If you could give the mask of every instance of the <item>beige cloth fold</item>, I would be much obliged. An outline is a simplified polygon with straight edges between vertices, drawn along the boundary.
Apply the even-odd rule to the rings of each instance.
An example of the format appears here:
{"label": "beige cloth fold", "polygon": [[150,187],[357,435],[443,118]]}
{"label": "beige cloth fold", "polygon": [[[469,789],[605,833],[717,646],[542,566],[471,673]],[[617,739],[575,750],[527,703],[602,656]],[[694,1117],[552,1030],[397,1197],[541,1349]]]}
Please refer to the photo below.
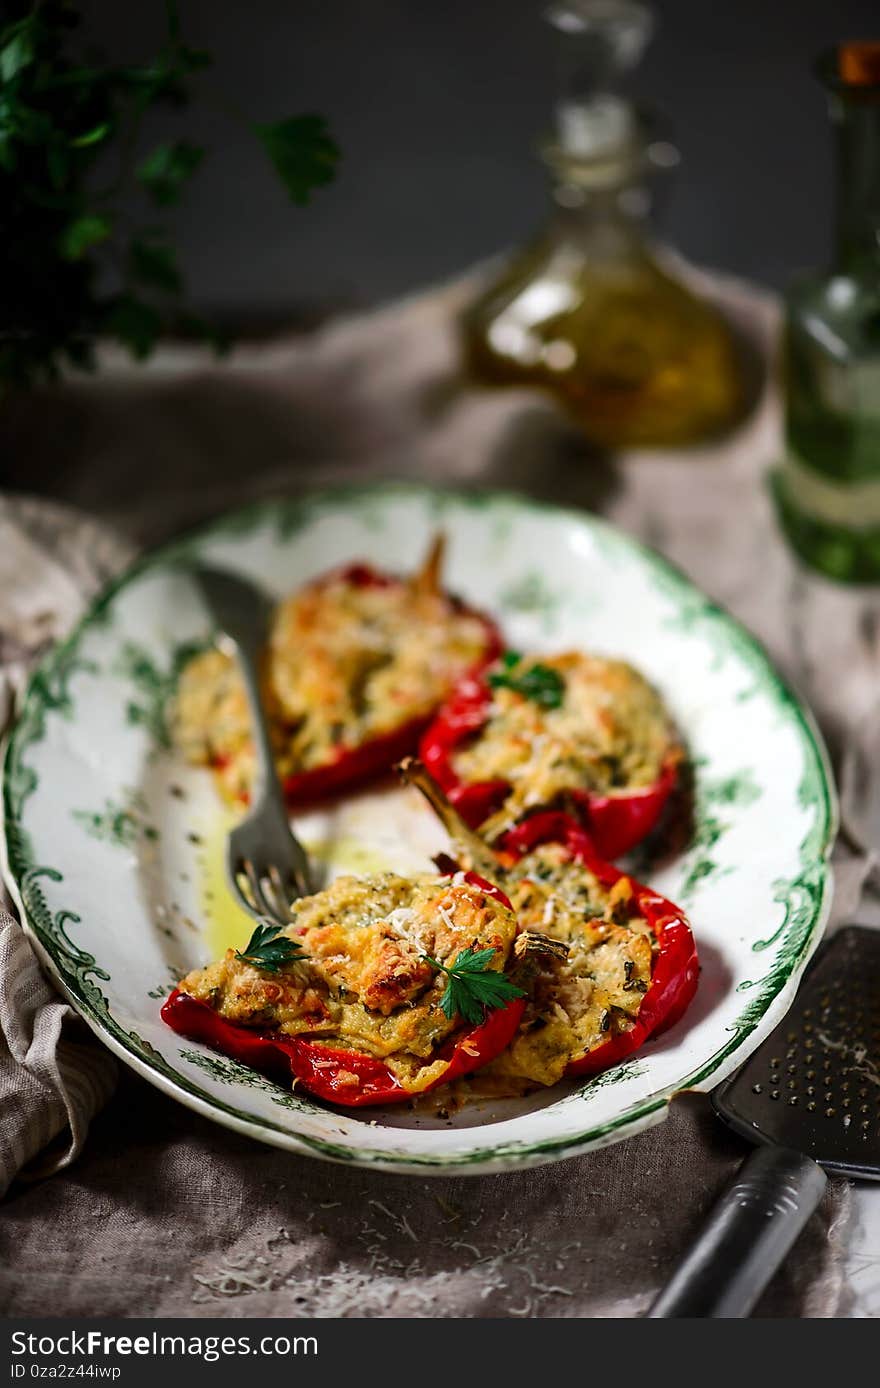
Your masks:
{"label": "beige cloth fold", "polygon": [[[201,355],[169,350],[139,374],[110,359],[106,375],[14,403],[0,418],[0,450],[10,484],[67,497],[145,543],[250,497],[381,475],[517,488],[547,499],[598,511],[660,549],[758,633],[783,671],[811,700],[838,751],[875,692],[880,661],[880,623],[871,617],[871,596],[845,593],[807,578],[796,567],[776,532],[762,477],[780,449],[779,403],[771,375],[754,415],[734,437],[711,447],[661,455],[597,456],[537,391],[479,392],[456,376],[455,316],[474,289],[471,279],[267,348],[241,348],[220,366]],[[659,1286],[747,1149],[714,1119],[704,1098],[677,1105],[666,1123],[623,1144],[542,1170],[460,1181],[426,1181],[330,1167],[263,1148],[203,1120],[126,1072],[76,1166],[44,1185],[18,1189],[0,1212],[0,1304],[9,1314],[220,1315],[581,1316],[638,1314]],[[842,1274],[850,1191],[836,1181],[822,1210],[760,1304],[760,1315],[840,1315],[850,1296]],[[714,276],[703,282],[770,361],[780,314],[774,296]],[[858,902],[868,865],[865,855],[839,849],[846,910]]]}
{"label": "beige cloth fold", "polygon": [[[68,1165],[80,1153],[92,1118],[108,1100],[116,1084],[117,1064],[48,982],[19,923],[0,904],[0,1199],[18,1175],[29,1179],[53,1173]],[[51,503],[0,497],[0,707],[4,724],[11,723],[29,668],[53,641],[67,632],[91,596],[130,553],[128,547],[95,523]]]}
{"label": "beige cloth fold", "polygon": [[6,911],[0,910],[0,1199],[17,1175],[31,1179],[52,1174],[68,1165],[81,1151],[92,1118],[108,1100],[116,1083],[117,1066],[111,1054],[100,1046],[44,977],[20,925]]}

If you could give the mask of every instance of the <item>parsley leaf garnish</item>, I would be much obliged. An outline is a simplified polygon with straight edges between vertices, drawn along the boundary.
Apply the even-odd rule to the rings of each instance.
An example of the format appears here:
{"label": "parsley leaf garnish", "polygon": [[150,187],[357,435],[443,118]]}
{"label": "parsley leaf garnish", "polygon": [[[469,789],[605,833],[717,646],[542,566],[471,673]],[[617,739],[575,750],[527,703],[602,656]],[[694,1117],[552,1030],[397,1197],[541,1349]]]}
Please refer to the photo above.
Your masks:
{"label": "parsley leaf garnish", "polygon": [[450,1021],[458,1013],[466,1022],[478,1023],[483,1020],[486,1012],[503,1006],[513,998],[523,996],[523,990],[516,986],[504,973],[491,969],[490,964],[496,952],[492,947],[476,951],[469,947],[461,953],[452,965],[446,965],[426,953],[422,957],[439,971],[447,975],[447,985],[441,1000],[441,1008]]}
{"label": "parsley leaf garnish", "polygon": [[535,702],[542,708],[553,709],[560,707],[564,699],[565,686],[563,678],[555,669],[540,663],[533,664],[520,674],[515,673],[523,658],[519,652],[509,651],[501,658],[501,669],[489,674],[488,681],[491,688],[505,687]]}
{"label": "parsley leaf garnish", "polygon": [[257,925],[244,951],[236,951],[236,958],[267,973],[277,973],[288,965],[299,962],[307,958],[300,944],[281,933],[282,928],[274,923],[262,923]]}

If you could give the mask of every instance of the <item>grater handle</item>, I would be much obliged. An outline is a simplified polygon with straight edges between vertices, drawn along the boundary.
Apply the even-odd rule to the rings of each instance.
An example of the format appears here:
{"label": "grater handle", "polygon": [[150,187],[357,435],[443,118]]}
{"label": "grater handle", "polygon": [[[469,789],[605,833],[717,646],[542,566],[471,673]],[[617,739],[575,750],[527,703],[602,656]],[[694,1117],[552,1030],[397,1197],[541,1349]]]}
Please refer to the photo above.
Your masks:
{"label": "grater handle", "polygon": [[691,1250],[682,1259],[668,1283],[646,1313],[648,1318],[742,1318],[748,1315],[819,1204],[828,1182],[825,1173],[815,1161],[792,1150],[774,1145],[757,1148],[743,1164],[713,1210]]}

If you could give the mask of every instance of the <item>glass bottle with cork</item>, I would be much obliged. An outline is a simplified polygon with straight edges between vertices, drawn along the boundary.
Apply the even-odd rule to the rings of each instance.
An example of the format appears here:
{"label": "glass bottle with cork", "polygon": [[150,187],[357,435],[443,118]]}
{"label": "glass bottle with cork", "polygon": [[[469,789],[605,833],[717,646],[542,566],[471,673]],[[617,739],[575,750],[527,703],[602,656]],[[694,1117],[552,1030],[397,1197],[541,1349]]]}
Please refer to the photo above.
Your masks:
{"label": "glass bottle with cork", "polygon": [[827,91],[836,145],[837,181],[835,245],[831,267],[796,284],[787,297],[784,354],[786,405],[785,455],[772,480],[781,523],[798,555],[835,580],[880,583],[880,42],[843,43],[822,56],[816,69]]}
{"label": "glass bottle with cork", "polygon": [[466,368],[474,381],[497,385],[536,385],[548,389],[575,415],[586,435],[601,447],[685,445],[725,431],[743,415],[747,395],[739,346],[720,312],[683,282],[651,249],[646,235],[647,177],[672,147],[652,139],[647,122],[623,92],[624,78],[639,61],[654,28],[651,10],[632,0],[563,0],[545,12],[559,39],[562,85],[556,108],[556,134],[540,151],[553,179],[555,214],[545,232],[513,261],[467,311],[462,322]]}

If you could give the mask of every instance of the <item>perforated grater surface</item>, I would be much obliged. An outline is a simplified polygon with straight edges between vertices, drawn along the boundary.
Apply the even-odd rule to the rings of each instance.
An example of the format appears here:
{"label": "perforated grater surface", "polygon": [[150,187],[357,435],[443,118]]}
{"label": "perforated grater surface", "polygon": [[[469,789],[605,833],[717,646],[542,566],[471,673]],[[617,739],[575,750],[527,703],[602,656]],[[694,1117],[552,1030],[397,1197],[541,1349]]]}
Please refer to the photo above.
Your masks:
{"label": "perforated grater surface", "polygon": [[713,1095],[714,1108],[729,1125],[749,1140],[777,1143],[808,1155],[829,1171],[880,1180],[880,931],[853,926],[842,931],[823,947],[785,1019],[731,1080],[725,1081]]}
{"label": "perforated grater surface", "polygon": [[809,970],[791,1011],[742,1068],[711,1096],[716,1111],[733,1129],[758,1146],[730,1183],[700,1233],[647,1313],[650,1318],[747,1317],[822,1199],[827,1182],[824,1171],[880,1180],[880,931],[849,926],[824,946]]}

